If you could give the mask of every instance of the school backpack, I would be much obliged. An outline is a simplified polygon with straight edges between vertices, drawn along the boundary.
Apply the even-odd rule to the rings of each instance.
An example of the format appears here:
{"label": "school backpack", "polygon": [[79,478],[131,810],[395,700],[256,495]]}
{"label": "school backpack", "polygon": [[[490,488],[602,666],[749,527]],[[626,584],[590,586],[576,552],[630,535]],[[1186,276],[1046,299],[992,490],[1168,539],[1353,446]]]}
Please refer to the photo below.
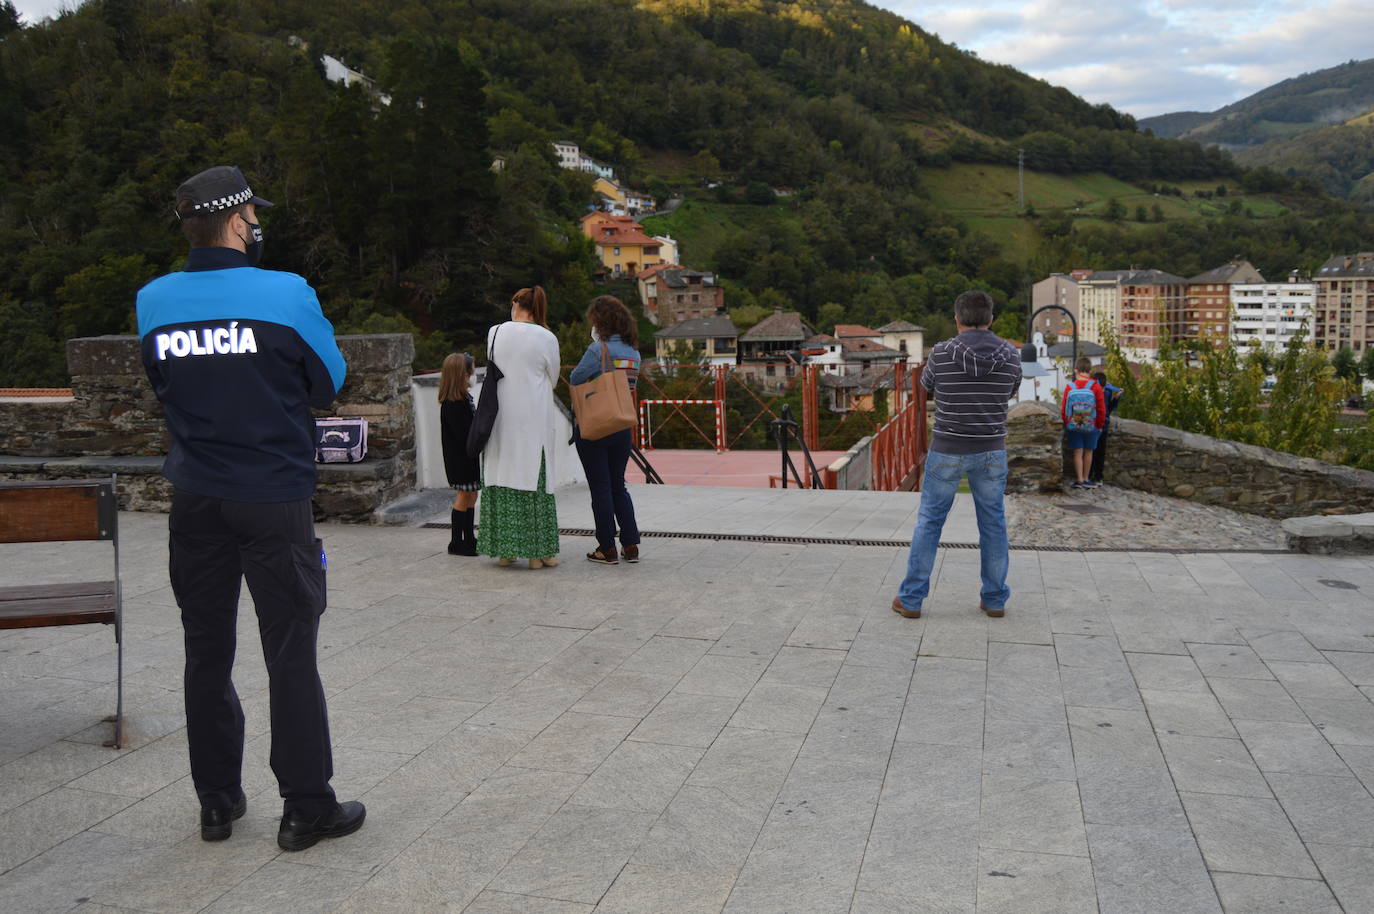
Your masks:
{"label": "school backpack", "polygon": [[1079,431],[1090,431],[1096,428],[1096,398],[1094,392],[1095,382],[1082,387],[1072,386],[1067,390],[1065,397],[1065,410],[1067,417],[1067,427]]}

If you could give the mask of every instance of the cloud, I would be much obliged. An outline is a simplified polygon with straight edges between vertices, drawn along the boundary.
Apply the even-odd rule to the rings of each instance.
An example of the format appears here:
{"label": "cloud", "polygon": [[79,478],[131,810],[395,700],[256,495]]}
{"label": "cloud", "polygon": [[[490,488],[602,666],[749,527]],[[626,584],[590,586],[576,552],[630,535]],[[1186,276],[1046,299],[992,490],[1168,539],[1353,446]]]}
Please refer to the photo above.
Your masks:
{"label": "cloud", "polygon": [[1068,89],[1094,103],[1105,102],[1140,117],[1182,110],[1215,110],[1284,79],[1371,55],[1368,37],[1374,33],[1374,5],[1365,0],[1127,0],[1109,4],[1084,0],[987,0],[977,7],[938,0],[934,4],[909,0],[880,0],[880,4],[987,60],[1007,64]]}
{"label": "cloud", "polygon": [[27,24],[33,24],[48,18],[55,18],[61,10],[72,10],[81,5],[81,0],[11,0],[20,14],[22,21]]}

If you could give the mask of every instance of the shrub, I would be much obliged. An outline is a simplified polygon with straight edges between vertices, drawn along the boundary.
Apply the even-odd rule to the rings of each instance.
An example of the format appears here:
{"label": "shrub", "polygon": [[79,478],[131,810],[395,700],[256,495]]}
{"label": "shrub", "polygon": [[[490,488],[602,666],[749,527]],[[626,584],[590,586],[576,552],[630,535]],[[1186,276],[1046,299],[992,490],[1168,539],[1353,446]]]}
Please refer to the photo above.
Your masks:
{"label": "shrub", "polygon": [[1352,385],[1337,378],[1324,352],[1313,347],[1300,335],[1279,355],[1273,365],[1275,384],[1266,399],[1263,389],[1268,357],[1257,351],[1242,354],[1231,340],[1165,342],[1156,364],[1140,366],[1133,372],[1115,337],[1107,338],[1109,376],[1124,390],[1119,412],[1121,416],[1299,455],[1355,465],[1374,460],[1364,441],[1374,442],[1374,427],[1339,434],[1341,407]]}

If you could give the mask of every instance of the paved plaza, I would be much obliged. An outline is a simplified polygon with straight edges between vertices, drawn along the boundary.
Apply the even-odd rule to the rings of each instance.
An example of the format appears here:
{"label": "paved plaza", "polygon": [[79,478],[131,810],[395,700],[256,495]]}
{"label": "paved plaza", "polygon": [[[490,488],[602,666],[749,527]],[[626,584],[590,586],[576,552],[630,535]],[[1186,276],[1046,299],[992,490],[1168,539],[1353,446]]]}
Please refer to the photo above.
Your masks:
{"label": "paved plaza", "polygon": [[[109,630],[89,626],[0,632],[0,911],[31,912],[594,912],[905,912],[1012,913],[1374,912],[1374,560],[1251,553],[1013,552],[1009,615],[989,620],[977,611],[978,552],[943,548],[925,617],[907,621],[888,610],[906,558],[898,547],[648,537],[640,564],[600,567],[581,560],[593,541],[567,535],[561,567],[537,571],[445,555],[447,530],[324,525],[331,594],[321,633],[321,669],[330,700],[338,794],[367,802],[369,818],[359,834],[286,855],[274,843],[281,806],[268,766],[266,682],[251,606],[245,594],[236,680],[248,714],[247,811],[227,843],[202,843],[189,779],[181,692],[182,635],[166,578],[166,516],[121,514],[127,628],[126,683],[131,749],[102,749],[114,700],[114,650]],[[908,536],[916,495],[635,487],[645,530],[878,539]],[[2,582],[87,578],[108,559],[106,543],[0,547]],[[589,526],[584,489],[560,495],[564,526]],[[973,524],[961,506],[944,539],[968,543]]]}

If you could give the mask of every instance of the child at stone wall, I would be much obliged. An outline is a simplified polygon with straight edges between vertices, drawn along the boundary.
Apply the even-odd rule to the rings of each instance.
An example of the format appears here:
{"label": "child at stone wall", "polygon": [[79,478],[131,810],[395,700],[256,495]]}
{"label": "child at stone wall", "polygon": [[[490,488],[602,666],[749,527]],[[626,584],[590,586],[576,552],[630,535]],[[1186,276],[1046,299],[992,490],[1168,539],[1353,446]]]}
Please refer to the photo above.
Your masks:
{"label": "child at stone wall", "polygon": [[1096,488],[1096,484],[1089,482],[1088,477],[1093,452],[1106,420],[1106,409],[1102,387],[1089,376],[1093,365],[1087,357],[1080,357],[1075,364],[1075,379],[1066,386],[1061,399],[1061,414],[1064,424],[1066,443],[1072,453],[1076,480],[1071,486],[1076,489]]}

